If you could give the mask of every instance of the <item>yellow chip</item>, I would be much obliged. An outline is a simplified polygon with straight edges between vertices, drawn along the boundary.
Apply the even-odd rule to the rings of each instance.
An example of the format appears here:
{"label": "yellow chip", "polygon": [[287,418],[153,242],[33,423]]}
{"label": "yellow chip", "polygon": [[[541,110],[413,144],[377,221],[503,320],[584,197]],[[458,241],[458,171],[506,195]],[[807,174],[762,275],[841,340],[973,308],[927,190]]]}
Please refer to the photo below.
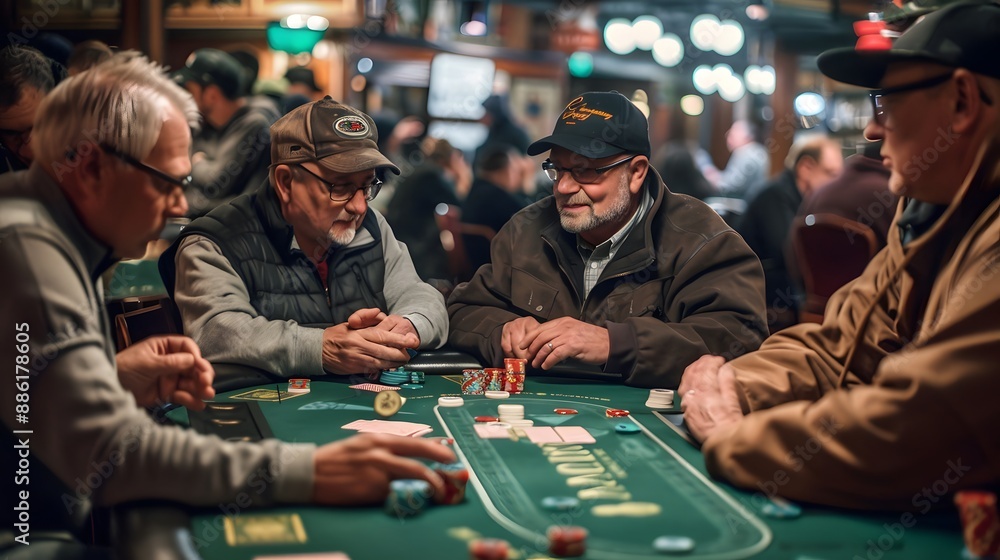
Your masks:
{"label": "yellow chip", "polygon": [[403,400],[396,391],[390,390],[385,390],[380,392],[375,396],[374,403],[374,409],[377,414],[382,417],[387,418],[392,416],[400,410],[403,404]]}

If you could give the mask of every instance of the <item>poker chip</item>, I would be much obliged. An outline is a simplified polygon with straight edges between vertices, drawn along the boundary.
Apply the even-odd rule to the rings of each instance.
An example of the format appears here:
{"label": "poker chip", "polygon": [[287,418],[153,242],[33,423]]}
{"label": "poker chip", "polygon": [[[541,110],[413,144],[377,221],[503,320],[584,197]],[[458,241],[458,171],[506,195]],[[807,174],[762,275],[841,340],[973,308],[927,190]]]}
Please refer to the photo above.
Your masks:
{"label": "poker chip", "polygon": [[396,391],[386,390],[376,394],[373,407],[375,412],[380,416],[386,418],[391,417],[401,409],[404,401]]}
{"label": "poker chip", "polygon": [[638,426],[632,423],[620,423],[615,426],[616,432],[623,434],[633,434],[638,433],[642,430]]}
{"label": "poker chip", "polygon": [[556,556],[565,557],[575,557],[582,556],[586,551],[586,539],[589,533],[585,528],[577,526],[551,526],[547,531],[547,535],[549,542],[549,553]]}
{"label": "poker chip", "polygon": [[646,407],[654,409],[666,409],[673,408],[674,396],[674,391],[667,389],[651,389],[648,399],[645,404]]}
{"label": "poker chip", "polygon": [[417,389],[421,389],[425,386],[423,384],[411,383],[404,383],[399,386],[403,388],[415,390]]}
{"label": "poker chip", "polygon": [[507,541],[499,539],[491,539],[477,538],[469,541],[469,550],[470,558],[474,560],[507,560],[509,552],[510,546]]}
{"label": "poker chip", "polygon": [[579,506],[580,502],[577,498],[569,496],[550,496],[543,498],[541,503],[544,508],[551,511],[567,511],[572,510]]}
{"label": "poker chip", "polygon": [[689,537],[685,536],[660,536],[653,541],[653,547],[657,552],[668,553],[683,553],[691,551],[695,548],[695,541]]}
{"label": "poker chip", "polygon": [[496,422],[500,419],[498,417],[490,416],[477,416],[474,418],[476,422],[483,423]]}
{"label": "poker chip", "polygon": [[459,407],[464,405],[464,399],[461,397],[447,396],[443,396],[438,398],[438,405],[444,407]]}
{"label": "poker chip", "polygon": [[963,530],[963,537],[968,551],[972,557],[995,557],[1000,549],[1000,520],[997,509],[997,496],[991,492],[979,490],[964,490],[955,493],[954,502],[958,508]]}
{"label": "poker chip", "polygon": [[578,414],[578,410],[567,408],[557,408],[553,410],[555,414],[564,415],[573,415]]}
{"label": "poker chip", "polygon": [[631,413],[627,410],[621,409],[616,409],[610,408],[605,411],[607,418],[613,418],[626,417]]}
{"label": "poker chip", "polygon": [[510,395],[508,391],[488,390],[484,392],[486,397],[492,399],[504,399],[509,398]]}
{"label": "poker chip", "polygon": [[801,514],[801,508],[797,505],[780,498],[775,497],[761,507],[761,514],[767,517],[777,519],[789,519],[798,518]]}
{"label": "poker chip", "polygon": [[430,500],[433,490],[428,481],[416,479],[398,479],[390,482],[390,491],[385,503],[385,509],[386,513],[402,518],[415,516],[425,510],[430,504]]}
{"label": "poker chip", "polygon": [[508,424],[514,428],[519,428],[532,427],[534,424],[533,420],[528,419],[510,420],[505,419],[501,417],[500,421]]}
{"label": "poker chip", "polygon": [[402,367],[392,370],[383,370],[379,378],[380,382],[392,385],[399,385],[403,383],[411,382],[410,374]]}
{"label": "poker chip", "polygon": [[287,390],[290,393],[300,394],[302,393],[310,393],[310,380],[302,378],[289,379]]}
{"label": "poker chip", "polygon": [[466,489],[470,476],[468,469],[464,463],[459,461],[451,464],[436,463],[432,464],[430,468],[436,472],[442,479],[444,483],[444,490],[442,494],[435,494],[434,499],[435,503],[447,505],[452,505],[460,503],[464,500]]}

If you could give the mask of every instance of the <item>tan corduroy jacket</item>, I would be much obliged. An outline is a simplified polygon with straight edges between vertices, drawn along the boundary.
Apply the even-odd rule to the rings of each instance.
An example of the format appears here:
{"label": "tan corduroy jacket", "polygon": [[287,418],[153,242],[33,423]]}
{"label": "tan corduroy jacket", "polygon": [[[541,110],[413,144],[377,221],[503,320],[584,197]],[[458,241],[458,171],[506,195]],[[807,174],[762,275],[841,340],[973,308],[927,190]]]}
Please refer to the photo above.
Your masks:
{"label": "tan corduroy jacket", "polygon": [[904,247],[896,230],[891,233],[888,246],[874,258],[860,278],[840,289],[829,301],[823,325],[798,325],[770,337],[759,350],[729,362],[735,372],[746,417],[736,425],[713,434],[702,447],[709,472],[741,486],[804,501],[862,509],[914,509],[924,513],[962,488],[995,487],[1000,479],[1000,207],[1000,146],[995,140],[982,149],[956,200],[928,232]]}

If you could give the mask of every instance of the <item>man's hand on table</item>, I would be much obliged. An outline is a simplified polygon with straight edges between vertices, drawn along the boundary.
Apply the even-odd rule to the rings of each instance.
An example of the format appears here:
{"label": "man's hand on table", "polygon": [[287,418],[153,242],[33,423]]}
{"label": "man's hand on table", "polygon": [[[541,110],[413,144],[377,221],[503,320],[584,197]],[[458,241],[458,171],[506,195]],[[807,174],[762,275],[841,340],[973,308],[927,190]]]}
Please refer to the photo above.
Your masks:
{"label": "man's hand on table", "polygon": [[566,359],[573,359],[590,364],[601,365],[607,362],[610,350],[609,335],[607,329],[567,317],[559,318],[540,324],[531,317],[518,319],[504,326],[505,336],[509,326],[520,321],[519,326],[512,328],[511,344],[514,352],[509,352],[504,348],[505,353],[530,360],[532,367],[548,370]]}
{"label": "man's hand on table", "polygon": [[734,371],[722,357],[705,355],[686,368],[677,391],[682,400],[681,406],[687,428],[698,441],[705,441],[715,432],[739,422],[743,418]]}
{"label": "man's hand on table", "polygon": [[440,477],[425,465],[408,457],[417,457],[444,463],[452,463],[457,459],[451,449],[437,440],[395,436],[384,434],[362,434],[322,446],[316,452],[314,462],[315,475],[312,498],[314,502],[332,505],[350,505],[373,504],[384,502],[389,493],[389,481],[396,479],[423,479],[430,483],[436,493],[445,491]]}
{"label": "man's hand on table", "polygon": [[419,337],[412,325],[407,319],[393,315],[387,315],[377,309],[362,309],[351,315],[346,323],[324,329],[322,354],[324,370],[339,374],[369,373],[398,367],[407,363],[411,359],[407,349],[416,349],[420,343]]}
{"label": "man's hand on table", "polygon": [[165,402],[171,402],[195,410],[205,409],[204,400],[213,398],[215,394],[212,384],[214,377],[214,370],[210,363],[202,357],[199,349],[191,338],[176,335],[147,338],[130,346],[117,354],[117,373],[122,386],[131,391],[141,406],[151,406]]}

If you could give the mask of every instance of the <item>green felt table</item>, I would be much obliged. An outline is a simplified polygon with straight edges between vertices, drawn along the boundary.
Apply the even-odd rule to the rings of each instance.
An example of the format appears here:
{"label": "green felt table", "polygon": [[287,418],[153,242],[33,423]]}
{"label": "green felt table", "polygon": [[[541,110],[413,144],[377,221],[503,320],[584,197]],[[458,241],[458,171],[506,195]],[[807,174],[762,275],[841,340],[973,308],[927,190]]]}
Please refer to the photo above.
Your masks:
{"label": "green felt table", "polygon": [[[452,437],[457,454],[469,465],[472,475],[464,504],[432,507],[417,517],[401,519],[385,513],[381,507],[337,508],[302,506],[240,511],[241,516],[299,515],[305,536],[304,543],[276,545],[232,545],[226,542],[224,512],[239,510],[234,504],[220,504],[219,508],[192,515],[190,527],[196,552],[206,559],[229,559],[339,550],[353,559],[422,558],[467,559],[469,539],[479,536],[504,539],[512,543],[512,558],[548,558],[545,531],[550,525],[581,525],[590,531],[586,558],[630,559],[670,557],[653,550],[652,541],[660,535],[683,535],[694,539],[697,545],[684,558],[869,559],[958,558],[963,546],[957,516],[949,509],[905,518],[899,513],[861,513],[804,505],[800,518],[779,520],[760,514],[768,500],[765,486],[758,492],[741,491],[707,477],[700,452],[670,420],[678,420],[677,411],[655,412],[644,406],[649,391],[600,382],[529,376],[523,393],[502,401],[466,395],[464,407],[438,407],[439,395],[461,395],[458,376],[428,376],[424,388],[400,390],[407,402],[393,420],[424,423],[434,427],[431,436]],[[372,409],[375,393],[349,389],[346,383],[313,380],[311,393],[278,402],[259,403],[276,438],[325,444],[357,433],[340,427],[358,418],[377,419]],[[533,444],[527,438],[481,439],[474,432],[475,415],[496,414],[498,403],[524,404],[526,416],[538,425],[584,426],[597,440],[593,445]],[[568,512],[550,512],[541,507],[543,497],[577,495],[582,505]],[[624,421],[640,425],[640,434],[620,434],[613,428]],[[607,407],[631,410],[631,418],[606,418]],[[578,415],[555,415],[554,408],[576,408]],[[246,389],[220,394],[215,401],[225,401]]]}

